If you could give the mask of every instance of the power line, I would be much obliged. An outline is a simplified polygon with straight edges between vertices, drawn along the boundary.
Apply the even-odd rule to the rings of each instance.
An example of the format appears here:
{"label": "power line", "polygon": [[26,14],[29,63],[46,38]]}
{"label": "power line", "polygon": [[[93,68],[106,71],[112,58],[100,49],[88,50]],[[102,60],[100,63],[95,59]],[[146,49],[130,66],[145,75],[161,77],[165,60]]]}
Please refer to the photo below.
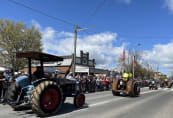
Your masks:
{"label": "power line", "polygon": [[96,8],[92,14],[90,14],[90,15],[87,21],[86,22],[86,26],[89,22],[89,21],[93,20],[93,19],[97,14],[99,11],[103,6],[106,2],[108,0],[104,0],[100,2],[96,7]]}
{"label": "power line", "polygon": [[[168,35],[170,36],[163,36],[165,35],[160,36],[156,36],[144,35],[132,35],[120,34],[116,32],[118,35],[118,37],[132,39],[173,39],[173,36]],[[98,34],[103,33],[105,32],[88,31],[85,31],[87,35]]]}
{"label": "power line", "polygon": [[43,12],[39,10],[26,5],[22,3],[18,2],[14,0],[7,0],[10,2],[15,4],[19,6],[21,6],[28,9],[32,11],[40,14],[55,20],[58,21],[62,22],[69,25],[75,26],[75,24],[69,22],[63,19],[59,18],[56,17]]}

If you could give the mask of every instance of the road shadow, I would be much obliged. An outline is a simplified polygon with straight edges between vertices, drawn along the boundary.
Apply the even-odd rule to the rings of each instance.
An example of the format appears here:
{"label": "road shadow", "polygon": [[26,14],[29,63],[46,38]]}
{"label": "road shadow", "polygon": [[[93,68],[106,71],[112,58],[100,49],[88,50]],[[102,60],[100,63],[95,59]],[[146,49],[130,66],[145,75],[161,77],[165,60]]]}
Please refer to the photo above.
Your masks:
{"label": "road shadow", "polygon": [[[53,115],[47,116],[46,117],[58,116],[59,115],[70,113],[74,111],[81,110],[79,109],[84,109],[88,108],[88,104],[86,104],[82,107],[81,108],[77,108],[73,105],[75,104],[70,103],[66,102],[68,103],[64,103],[62,106],[61,110],[57,113]],[[27,118],[28,117],[29,118],[31,116],[35,116],[39,118],[39,116],[38,116],[32,111],[31,107],[27,106],[23,106],[25,105],[21,106],[20,106],[15,110],[19,117],[20,116],[25,116]]]}
{"label": "road shadow", "polygon": [[30,110],[32,108],[30,106],[26,105],[21,105],[12,110],[15,111],[21,111]]}
{"label": "road shadow", "polygon": [[115,97],[119,97],[132,98],[137,98],[141,96],[141,95],[135,97],[131,97],[129,94],[121,93],[119,93],[121,94]]}
{"label": "road shadow", "polygon": [[73,105],[75,104],[70,103],[66,102],[68,103],[64,103],[60,111],[57,113],[53,115],[47,117],[49,117],[59,115],[70,113],[74,111],[80,110],[83,109],[87,109],[88,108],[88,104],[86,104],[82,107],[81,108],[77,108]]}

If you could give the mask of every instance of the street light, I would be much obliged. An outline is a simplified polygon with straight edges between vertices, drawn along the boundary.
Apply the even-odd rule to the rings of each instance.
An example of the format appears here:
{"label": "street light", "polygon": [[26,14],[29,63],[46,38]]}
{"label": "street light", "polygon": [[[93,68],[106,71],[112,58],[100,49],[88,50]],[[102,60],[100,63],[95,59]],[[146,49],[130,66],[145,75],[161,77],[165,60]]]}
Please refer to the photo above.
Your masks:
{"label": "street light", "polygon": [[135,56],[135,48],[136,48],[142,45],[139,43],[137,45],[133,47],[133,80],[134,78],[135,70],[134,66]]}

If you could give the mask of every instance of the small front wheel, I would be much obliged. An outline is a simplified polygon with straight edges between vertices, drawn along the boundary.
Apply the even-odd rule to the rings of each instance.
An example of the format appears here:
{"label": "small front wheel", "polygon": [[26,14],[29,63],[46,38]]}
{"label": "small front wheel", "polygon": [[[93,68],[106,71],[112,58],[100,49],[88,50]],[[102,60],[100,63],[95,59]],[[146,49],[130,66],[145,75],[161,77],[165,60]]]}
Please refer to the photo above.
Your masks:
{"label": "small front wheel", "polygon": [[77,94],[74,98],[74,103],[75,107],[79,108],[83,106],[85,103],[85,95],[81,93]]}

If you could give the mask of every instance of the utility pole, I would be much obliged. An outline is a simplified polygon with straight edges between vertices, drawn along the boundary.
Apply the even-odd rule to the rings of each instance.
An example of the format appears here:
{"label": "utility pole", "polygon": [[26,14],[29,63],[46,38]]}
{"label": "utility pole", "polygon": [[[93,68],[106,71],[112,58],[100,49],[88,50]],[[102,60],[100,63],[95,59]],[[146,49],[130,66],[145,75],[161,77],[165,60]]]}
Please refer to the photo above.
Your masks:
{"label": "utility pole", "polygon": [[135,59],[135,49],[133,47],[133,78],[134,80],[135,69],[134,65],[135,61],[134,63]]}
{"label": "utility pole", "polygon": [[84,29],[80,28],[76,23],[75,27],[74,36],[74,48],[73,61],[73,77],[75,77],[75,74],[76,70],[75,72],[76,68],[76,55],[77,41],[77,35],[78,31],[83,31],[89,29],[87,28],[82,28]]}
{"label": "utility pole", "polygon": [[77,33],[78,25],[76,23],[75,27],[74,36],[74,48],[73,61],[73,77],[75,77],[75,72],[76,66],[75,68],[76,64],[76,49],[77,37]]}
{"label": "utility pole", "polygon": [[[134,46],[133,49],[133,80],[135,76],[134,77],[135,71],[135,69],[134,64],[135,66],[134,62],[135,63],[134,61],[136,61],[136,60],[135,56],[136,58],[135,48]],[[139,42],[138,45],[136,47],[141,46],[141,44]]]}

